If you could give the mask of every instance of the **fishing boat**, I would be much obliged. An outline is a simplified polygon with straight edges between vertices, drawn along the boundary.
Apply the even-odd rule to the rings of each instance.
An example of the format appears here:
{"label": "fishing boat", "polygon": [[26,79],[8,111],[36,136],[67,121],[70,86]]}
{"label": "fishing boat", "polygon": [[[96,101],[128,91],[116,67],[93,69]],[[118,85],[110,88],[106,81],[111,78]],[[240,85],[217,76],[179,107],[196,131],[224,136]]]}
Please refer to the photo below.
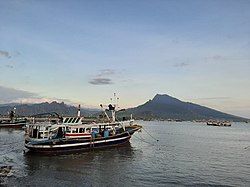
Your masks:
{"label": "fishing boat", "polygon": [[0,127],[13,128],[21,128],[25,126],[27,122],[27,120],[25,119],[17,119],[13,120],[1,120],[0,123]]}
{"label": "fishing boat", "polygon": [[[137,124],[132,118],[128,120],[122,121],[118,121],[115,114],[117,105],[108,104],[108,109],[104,109],[103,105],[100,105],[104,113],[107,118],[107,122],[100,122],[96,123],[94,122],[86,124],[82,123],[83,119],[80,115],[80,110],[78,111],[78,115],[75,117],[63,117],[62,121],[61,123],[53,124],[44,123],[32,124],[27,125],[27,134],[25,138],[25,147],[33,152],[46,153],[50,153],[73,152],[80,151],[88,149],[92,149],[120,145],[128,142],[133,134],[138,131],[143,127]],[[112,117],[108,117],[107,111],[111,113]]]}
{"label": "fishing boat", "polygon": [[27,122],[27,119],[23,118],[17,118],[15,115],[15,107],[14,110],[10,111],[9,116],[9,118],[8,119],[4,119],[0,120],[0,129],[1,127],[8,128],[21,128],[25,126]]}
{"label": "fishing boat", "polygon": [[231,126],[231,123],[228,121],[209,121],[208,120],[207,125],[212,126],[228,126],[226,127]]}

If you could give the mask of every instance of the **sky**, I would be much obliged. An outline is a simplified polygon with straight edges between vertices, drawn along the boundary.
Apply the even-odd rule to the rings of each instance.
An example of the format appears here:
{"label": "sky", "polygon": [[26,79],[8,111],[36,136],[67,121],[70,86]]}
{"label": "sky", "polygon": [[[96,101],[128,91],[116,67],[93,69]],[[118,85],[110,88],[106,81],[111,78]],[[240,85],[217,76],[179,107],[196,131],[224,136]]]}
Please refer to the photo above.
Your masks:
{"label": "sky", "polygon": [[142,104],[152,98],[157,94],[167,94],[182,100],[204,105],[228,113],[250,118],[250,0],[209,0],[205,1],[193,0],[95,0],[88,1],[84,0],[45,0],[41,1],[19,0],[0,0],[0,103],[8,103],[12,102],[29,103],[57,100],[72,104],[81,103],[83,107],[98,107],[100,103],[108,103],[114,92],[119,96],[119,105],[123,107],[132,107]]}

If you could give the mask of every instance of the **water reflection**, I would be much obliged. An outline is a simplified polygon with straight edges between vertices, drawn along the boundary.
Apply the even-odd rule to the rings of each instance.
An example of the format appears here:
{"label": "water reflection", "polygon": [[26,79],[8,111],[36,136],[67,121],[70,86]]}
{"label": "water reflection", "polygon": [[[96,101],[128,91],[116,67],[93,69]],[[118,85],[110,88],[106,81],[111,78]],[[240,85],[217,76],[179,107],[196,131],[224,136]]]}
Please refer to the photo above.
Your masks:
{"label": "water reflection", "polygon": [[[133,159],[135,154],[130,142],[122,146],[103,149],[90,150],[80,153],[75,154],[55,155],[46,155],[42,156],[38,154],[30,153],[26,154],[24,160],[26,166],[25,169],[27,173],[27,181],[31,185],[43,184],[48,184],[55,179],[59,183],[67,184],[67,179],[71,180],[75,178],[75,184],[79,184],[83,182],[93,185],[97,180],[100,185],[100,181],[107,182],[106,179],[114,178],[113,183],[117,182],[118,185],[119,181],[119,173],[122,167],[123,172],[130,169],[130,163]],[[34,178],[40,178],[35,181],[35,184],[34,183]],[[117,181],[113,176],[118,176]],[[29,177],[32,180],[28,180]]]}
{"label": "water reflection", "polygon": [[19,133],[23,132],[23,129],[21,128],[15,128],[1,127],[0,130],[1,133],[6,133],[4,132],[12,134],[10,133],[17,133],[15,132]]}

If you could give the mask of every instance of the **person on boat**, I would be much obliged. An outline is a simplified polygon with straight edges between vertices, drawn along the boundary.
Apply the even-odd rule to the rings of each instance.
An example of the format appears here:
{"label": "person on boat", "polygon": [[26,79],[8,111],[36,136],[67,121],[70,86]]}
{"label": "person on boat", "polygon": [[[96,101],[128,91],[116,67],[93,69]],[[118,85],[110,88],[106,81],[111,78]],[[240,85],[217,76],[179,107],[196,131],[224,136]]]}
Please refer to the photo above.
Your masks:
{"label": "person on boat", "polygon": [[63,117],[61,116],[57,117],[59,118],[59,123],[62,123],[63,121]]}
{"label": "person on boat", "polygon": [[104,133],[105,129],[103,130],[101,130],[100,133],[101,136],[104,137]]}
{"label": "person on boat", "polygon": [[115,106],[114,106],[111,104],[109,104],[108,107],[110,111],[113,110],[115,110]]}
{"label": "person on boat", "polygon": [[15,117],[14,112],[15,111],[10,111],[9,117],[12,122],[14,119],[14,115]]}
{"label": "person on boat", "polygon": [[107,138],[109,135],[109,130],[108,129],[104,129],[104,136],[103,134],[104,138]]}

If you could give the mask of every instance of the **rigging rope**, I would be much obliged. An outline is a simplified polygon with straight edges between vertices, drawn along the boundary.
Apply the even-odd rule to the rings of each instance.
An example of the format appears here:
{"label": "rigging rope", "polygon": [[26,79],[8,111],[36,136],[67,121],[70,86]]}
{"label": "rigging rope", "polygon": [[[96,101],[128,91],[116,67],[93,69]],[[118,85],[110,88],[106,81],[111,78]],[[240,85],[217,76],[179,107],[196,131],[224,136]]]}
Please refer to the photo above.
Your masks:
{"label": "rigging rope", "polygon": [[135,135],[132,136],[136,138],[139,140],[152,146],[153,146],[155,145],[147,141],[140,137],[138,137]]}
{"label": "rigging rope", "polygon": [[159,140],[154,137],[144,128],[142,128],[150,137],[158,142]]}

